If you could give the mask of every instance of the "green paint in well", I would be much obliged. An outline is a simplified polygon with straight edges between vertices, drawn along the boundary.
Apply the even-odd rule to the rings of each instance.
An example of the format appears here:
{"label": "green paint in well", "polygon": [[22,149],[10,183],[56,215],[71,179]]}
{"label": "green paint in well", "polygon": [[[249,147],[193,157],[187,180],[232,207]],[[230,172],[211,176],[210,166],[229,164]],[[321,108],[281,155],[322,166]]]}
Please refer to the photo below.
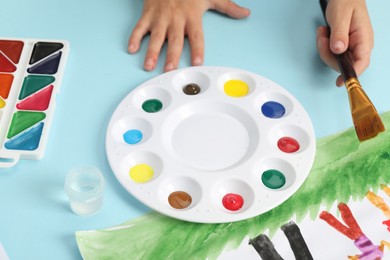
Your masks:
{"label": "green paint in well", "polygon": [[[386,131],[374,138],[361,143],[357,140],[355,129],[351,128],[343,132],[318,140],[316,158],[310,174],[303,185],[293,196],[277,207],[256,217],[238,222],[218,224],[206,224],[192,223],[178,220],[153,212],[110,229],[92,231],[82,231],[76,232],[76,238],[81,253],[84,259],[120,259],[122,255],[129,259],[200,259],[215,259],[225,250],[238,248],[242,241],[248,237],[254,237],[268,230],[271,236],[284,224],[288,222],[295,216],[298,224],[308,213],[314,220],[318,215],[320,206],[323,205],[329,208],[336,202],[347,202],[351,199],[355,200],[364,198],[368,190],[378,191],[381,184],[390,184],[390,132]],[[380,116],[386,128],[390,129],[390,111]]]}
{"label": "green paint in well", "polygon": [[286,178],[285,178],[284,174],[277,170],[271,169],[262,173],[261,179],[263,184],[268,188],[273,189],[278,189],[284,186],[286,182]]}
{"label": "green paint in well", "polygon": [[157,99],[151,99],[144,101],[144,103],[142,104],[142,108],[145,112],[152,113],[158,112],[162,109],[163,105],[161,101]]}
{"label": "green paint in well", "polygon": [[30,95],[40,90],[49,85],[55,81],[55,77],[51,76],[50,76],[28,75],[30,76],[25,77],[23,83],[19,96],[19,100],[21,100]]}
{"label": "green paint in well", "polygon": [[39,122],[45,118],[46,117],[45,113],[39,112],[17,111],[19,112],[14,113],[9,130],[7,136],[7,138],[11,138]]}

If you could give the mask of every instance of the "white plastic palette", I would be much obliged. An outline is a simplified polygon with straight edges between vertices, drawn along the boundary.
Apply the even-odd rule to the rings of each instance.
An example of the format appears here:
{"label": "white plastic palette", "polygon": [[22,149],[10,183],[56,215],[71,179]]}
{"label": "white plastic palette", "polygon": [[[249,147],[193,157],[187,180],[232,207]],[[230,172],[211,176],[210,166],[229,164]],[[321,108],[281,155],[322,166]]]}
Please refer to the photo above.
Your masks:
{"label": "white plastic palette", "polygon": [[55,106],[55,98],[60,86],[69,50],[69,44],[67,41],[28,39],[6,39],[0,38],[0,168],[13,166],[21,159],[39,159],[43,157]]}
{"label": "white plastic palette", "polygon": [[106,151],[110,165],[116,177],[126,190],[147,206],[159,212],[178,219],[194,222],[207,223],[231,222],[246,219],[263,213],[277,206],[290,197],[302,184],[310,172],[315,157],[315,138],[311,120],[302,106],[290,93],[270,80],[250,72],[231,68],[219,67],[192,67],[163,74],[144,83],[127,95],[114,112],[108,126],[106,141]]}

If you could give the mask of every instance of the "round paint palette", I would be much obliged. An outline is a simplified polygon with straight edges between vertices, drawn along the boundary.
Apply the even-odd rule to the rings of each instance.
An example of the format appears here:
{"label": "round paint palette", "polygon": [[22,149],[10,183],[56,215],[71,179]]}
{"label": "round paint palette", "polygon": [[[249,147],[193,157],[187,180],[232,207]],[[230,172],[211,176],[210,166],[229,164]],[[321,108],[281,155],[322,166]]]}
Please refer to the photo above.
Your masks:
{"label": "round paint palette", "polygon": [[290,197],[302,184],[310,172],[315,157],[315,138],[311,120],[302,106],[290,93],[270,80],[256,74],[232,68],[203,66],[182,69],[160,75],[142,84],[125,97],[113,114],[108,127],[106,139],[106,150],[109,162],[114,174],[124,188],[144,204],[161,213],[175,218],[193,222],[208,223],[218,223],[238,221],[259,215],[277,206]]}

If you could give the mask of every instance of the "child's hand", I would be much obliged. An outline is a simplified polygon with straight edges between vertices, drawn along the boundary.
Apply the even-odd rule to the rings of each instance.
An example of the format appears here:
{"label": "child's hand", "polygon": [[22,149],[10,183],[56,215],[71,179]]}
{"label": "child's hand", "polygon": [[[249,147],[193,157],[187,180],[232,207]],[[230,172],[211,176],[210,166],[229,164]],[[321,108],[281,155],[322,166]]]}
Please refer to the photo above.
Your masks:
{"label": "child's hand", "polygon": [[230,0],[145,0],[142,16],[133,30],[129,40],[128,49],[129,53],[136,53],[139,49],[141,41],[146,34],[150,32],[150,40],[144,63],[144,69],[149,71],[154,69],[156,65],[163,43],[166,39],[168,43],[167,53],[164,71],[169,71],[177,68],[183,47],[184,41],[184,37],[187,35],[191,49],[191,61],[192,65],[202,65],[204,56],[204,44],[202,22],[202,14],[209,9],[215,10],[228,16],[234,18],[239,19],[247,17],[251,12],[247,9],[239,6]]}
{"label": "child's hand", "polygon": [[[328,30],[326,27],[319,27],[317,30],[317,46],[321,59],[328,65],[338,71],[339,71],[336,60],[332,53],[339,54],[349,49],[353,65],[358,75],[362,74],[365,69],[369,66],[371,53],[374,46],[374,37],[366,5],[365,0],[329,0],[326,11],[326,18],[331,30],[330,38]],[[343,86],[343,80],[340,75],[336,81],[336,86]]]}

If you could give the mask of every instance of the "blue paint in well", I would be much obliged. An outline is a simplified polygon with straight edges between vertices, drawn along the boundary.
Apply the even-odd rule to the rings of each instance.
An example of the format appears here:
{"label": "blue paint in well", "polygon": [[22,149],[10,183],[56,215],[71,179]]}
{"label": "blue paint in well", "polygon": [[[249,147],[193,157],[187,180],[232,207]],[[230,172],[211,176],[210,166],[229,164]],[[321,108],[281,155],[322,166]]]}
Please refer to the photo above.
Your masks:
{"label": "blue paint in well", "polygon": [[27,71],[30,73],[41,74],[48,74],[52,75],[57,73],[61,57],[62,52],[58,52],[58,53],[51,56],[39,63],[27,69]]}
{"label": "blue paint in well", "polygon": [[4,144],[5,148],[12,150],[31,150],[29,151],[35,150],[39,147],[40,137],[41,139],[42,131],[44,126],[44,122],[41,122],[35,126],[30,128],[9,140]]}
{"label": "blue paint in well", "polygon": [[140,142],[142,140],[143,136],[142,132],[140,130],[134,129],[133,129],[126,131],[123,135],[123,137],[126,143],[131,144],[136,144]]}
{"label": "blue paint in well", "polygon": [[268,117],[269,118],[279,118],[283,117],[286,111],[285,107],[281,104],[275,101],[268,101],[262,105],[261,110],[264,116]]}

